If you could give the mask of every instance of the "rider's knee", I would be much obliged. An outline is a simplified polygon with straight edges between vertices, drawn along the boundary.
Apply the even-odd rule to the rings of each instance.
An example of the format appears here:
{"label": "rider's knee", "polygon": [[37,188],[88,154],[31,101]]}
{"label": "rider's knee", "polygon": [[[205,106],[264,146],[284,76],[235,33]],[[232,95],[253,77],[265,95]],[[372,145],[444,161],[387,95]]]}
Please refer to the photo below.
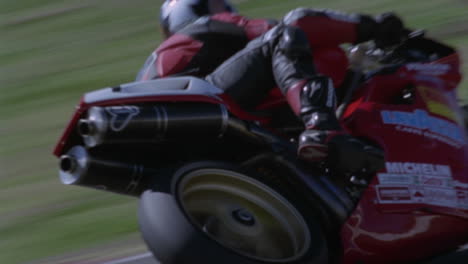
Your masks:
{"label": "rider's knee", "polygon": [[291,58],[299,58],[302,56],[306,56],[311,57],[311,49],[306,35],[300,28],[293,26],[285,26],[281,36],[278,42],[277,48],[287,56]]}

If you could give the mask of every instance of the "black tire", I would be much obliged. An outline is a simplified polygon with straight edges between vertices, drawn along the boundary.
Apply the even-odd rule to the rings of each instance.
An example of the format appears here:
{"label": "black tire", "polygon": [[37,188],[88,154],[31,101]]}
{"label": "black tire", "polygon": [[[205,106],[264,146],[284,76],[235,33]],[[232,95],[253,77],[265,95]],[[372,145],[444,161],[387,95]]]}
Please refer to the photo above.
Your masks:
{"label": "black tire", "polygon": [[142,235],[153,255],[163,264],[204,263],[248,264],[273,263],[291,263],[298,264],[327,262],[327,244],[322,231],[315,215],[307,212],[305,205],[295,197],[270,184],[263,174],[252,177],[253,173],[243,171],[232,165],[216,162],[200,162],[190,164],[179,169],[171,179],[170,188],[146,190],[141,197],[138,215]]}

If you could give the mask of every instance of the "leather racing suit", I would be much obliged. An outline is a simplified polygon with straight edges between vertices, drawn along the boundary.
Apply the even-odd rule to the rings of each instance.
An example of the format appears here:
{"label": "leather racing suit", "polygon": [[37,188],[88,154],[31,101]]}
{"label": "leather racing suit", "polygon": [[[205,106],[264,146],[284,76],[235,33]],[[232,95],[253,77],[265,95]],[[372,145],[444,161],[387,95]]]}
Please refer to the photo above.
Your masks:
{"label": "leather racing suit", "polygon": [[[339,45],[346,43],[358,43],[374,39],[378,45],[389,45],[397,43],[401,40],[403,27],[401,20],[392,14],[385,16],[380,21],[366,15],[348,14],[325,10],[299,8],[288,13],[278,25],[260,37],[252,41],[242,50],[230,58],[205,79],[209,82],[222,89],[244,108],[251,109],[273,88],[278,86],[286,98],[294,113],[302,119],[306,129],[299,137],[298,156],[310,161],[322,161],[329,156],[329,146],[339,146],[331,150],[340,152],[339,156],[376,156],[379,163],[383,163],[383,153],[367,144],[356,139],[346,133],[339,123],[335,115],[336,101],[334,86],[340,85],[344,78],[348,64],[346,55]],[[342,154],[341,149],[351,150]]]}
{"label": "leather racing suit", "polygon": [[236,13],[224,12],[215,15],[202,17],[178,31],[167,39],[152,53],[139,73],[137,77],[137,81],[173,76],[190,75],[198,77],[204,77],[227,59],[246,46],[248,42],[263,34],[275,25],[277,21],[266,19],[249,19]]}

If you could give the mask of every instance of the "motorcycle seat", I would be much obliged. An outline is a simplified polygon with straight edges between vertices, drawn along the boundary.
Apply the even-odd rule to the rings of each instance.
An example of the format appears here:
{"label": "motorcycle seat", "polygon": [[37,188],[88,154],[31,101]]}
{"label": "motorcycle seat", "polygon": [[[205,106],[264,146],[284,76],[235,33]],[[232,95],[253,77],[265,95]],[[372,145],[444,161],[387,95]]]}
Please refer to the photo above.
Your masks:
{"label": "motorcycle seat", "polygon": [[144,81],[133,82],[114,87],[109,87],[86,93],[84,97],[84,102],[90,104],[102,101],[115,100],[137,97],[172,95],[176,96],[179,95],[201,95],[213,97],[224,92],[222,90],[201,79],[193,77],[175,77],[173,78],[166,78]]}

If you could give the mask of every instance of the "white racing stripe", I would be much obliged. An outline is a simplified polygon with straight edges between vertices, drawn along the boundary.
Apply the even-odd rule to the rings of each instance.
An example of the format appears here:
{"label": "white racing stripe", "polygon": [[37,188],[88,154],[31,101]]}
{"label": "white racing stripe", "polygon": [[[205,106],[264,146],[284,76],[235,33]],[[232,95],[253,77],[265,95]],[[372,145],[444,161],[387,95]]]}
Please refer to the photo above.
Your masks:
{"label": "white racing stripe", "polygon": [[120,264],[128,262],[133,261],[139,260],[145,258],[152,257],[152,255],[149,251],[148,253],[146,253],[134,256],[121,259],[116,260],[103,263],[101,264]]}

